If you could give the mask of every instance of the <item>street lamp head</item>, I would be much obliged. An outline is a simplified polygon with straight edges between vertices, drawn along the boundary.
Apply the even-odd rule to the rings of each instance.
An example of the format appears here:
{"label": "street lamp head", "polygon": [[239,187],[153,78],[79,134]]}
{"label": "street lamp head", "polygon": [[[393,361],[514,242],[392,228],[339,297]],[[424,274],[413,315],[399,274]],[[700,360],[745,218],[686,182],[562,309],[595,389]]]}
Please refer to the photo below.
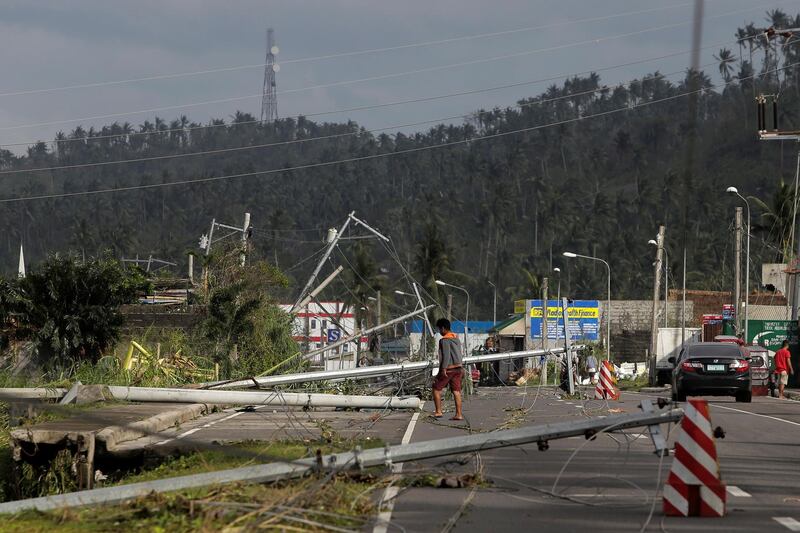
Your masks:
{"label": "street lamp head", "polygon": [[376,298],[371,296],[367,296],[367,300],[372,301],[376,301]]}
{"label": "street lamp head", "polygon": [[400,295],[404,296],[408,294],[400,290],[395,290],[394,292],[399,295]]}
{"label": "street lamp head", "polygon": [[442,286],[446,286],[448,284],[440,280],[435,280],[435,284]]}
{"label": "street lamp head", "polygon": [[656,240],[652,239],[648,241],[648,244],[651,245],[656,245],[658,244]]}
{"label": "street lamp head", "polygon": [[559,273],[561,272],[561,269],[559,267],[555,267],[553,270],[554,272]]}
{"label": "street lamp head", "polygon": [[575,253],[566,251],[562,253],[563,256],[569,258],[575,258],[578,256]]}
{"label": "street lamp head", "polygon": [[728,193],[733,194],[738,194],[738,192],[739,192],[737,188],[733,186],[731,186],[726,189],[727,194]]}

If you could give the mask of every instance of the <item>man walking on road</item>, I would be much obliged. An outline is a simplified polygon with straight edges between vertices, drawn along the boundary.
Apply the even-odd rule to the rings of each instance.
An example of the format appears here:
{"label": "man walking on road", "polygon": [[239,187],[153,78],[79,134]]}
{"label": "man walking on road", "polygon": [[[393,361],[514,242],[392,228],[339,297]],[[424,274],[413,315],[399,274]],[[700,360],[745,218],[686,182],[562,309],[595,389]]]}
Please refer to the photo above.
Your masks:
{"label": "man walking on road", "polygon": [[450,420],[463,420],[462,408],[461,383],[463,373],[462,352],[457,336],[451,330],[451,322],[443,317],[437,321],[436,326],[442,336],[439,342],[439,370],[433,384],[433,395],[435,407],[434,417],[438,418],[443,416],[441,395],[443,389],[449,385],[455,401],[455,416]]}
{"label": "man walking on road", "polygon": [[774,358],[775,366],[775,371],[779,388],[779,398],[784,400],[784,389],[787,384],[788,386],[788,375],[794,373],[791,361],[791,355],[788,349],[789,341],[784,339],[781,349],[777,351]]}

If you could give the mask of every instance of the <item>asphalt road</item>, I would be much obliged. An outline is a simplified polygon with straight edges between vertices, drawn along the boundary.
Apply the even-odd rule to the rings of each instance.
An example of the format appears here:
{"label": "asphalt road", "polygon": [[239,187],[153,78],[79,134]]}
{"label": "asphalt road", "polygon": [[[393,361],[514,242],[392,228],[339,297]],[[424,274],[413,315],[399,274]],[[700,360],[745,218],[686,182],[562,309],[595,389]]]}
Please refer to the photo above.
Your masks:
{"label": "asphalt road", "polygon": [[[478,465],[474,456],[463,456],[463,462],[435,460],[404,464],[404,473],[436,472],[450,478],[480,469],[488,482],[485,486],[449,489],[425,487],[402,489],[384,508],[383,518],[389,525],[379,524],[375,531],[519,531],[534,528],[538,531],[640,531],[654,508],[646,531],[800,531],[800,402],[755,398],[752,404],[741,404],[726,398],[710,398],[712,425],[724,428],[727,437],[717,440],[723,482],[728,485],[728,515],[723,518],[665,518],[662,513],[661,489],[670,469],[672,455],[660,462],[646,433],[630,429],[627,434],[602,435],[592,442],[579,437],[550,442],[549,450],[542,452],[534,445],[481,452]],[[603,403],[559,400],[554,390],[531,387],[526,390],[517,388],[483,389],[464,406],[468,424],[436,421],[422,415],[409,435],[411,442],[462,434],[466,431],[484,431],[610,414]],[[634,413],[644,395],[625,393],[619,402],[610,402],[609,408]],[[669,442],[673,443],[677,432],[672,427]]]}
{"label": "asphalt road", "polygon": [[176,449],[191,450],[201,445],[234,443],[238,442],[306,439],[313,441],[322,438],[352,438],[367,439],[374,438],[390,444],[400,443],[412,414],[407,411],[384,411],[380,410],[340,411],[330,408],[305,411],[299,408],[264,406],[252,408],[232,408],[185,423],[176,428],[166,430],[156,435],[127,442],[119,445],[119,453],[128,453],[144,449],[156,454],[170,453]]}
{"label": "asphalt road", "polygon": [[[629,430],[627,434],[602,435],[592,442],[579,437],[551,442],[548,451],[538,451],[536,444],[481,452],[479,459],[471,455],[403,464],[403,474],[407,477],[433,474],[450,482],[479,469],[487,482],[478,487],[454,488],[413,487],[400,489],[401,483],[387,490],[377,531],[517,531],[535,527],[537,531],[640,531],[654,508],[647,531],[792,531],[793,523],[800,527],[800,402],[755,397],[753,404],[742,404],[726,398],[711,398],[712,426],[722,426],[727,436],[717,441],[723,481],[728,485],[728,515],[723,519],[663,518],[660,492],[670,468],[672,456],[659,462],[646,431]],[[413,417],[410,412],[345,412],[330,410],[309,411],[264,407],[253,410],[231,409],[184,424],[157,436],[125,444],[165,452],[174,447],[191,448],[198,442],[207,444],[243,441],[306,438],[313,440],[332,432],[343,437],[379,438],[391,444],[439,438],[476,431],[487,431],[626,412],[638,412],[640,399],[656,396],[624,393],[620,402],[574,401],[560,399],[553,388],[484,388],[465,402],[466,424],[433,419],[424,413]],[[676,434],[672,427],[669,440],[672,445]],[[430,402],[423,407],[430,413]]]}

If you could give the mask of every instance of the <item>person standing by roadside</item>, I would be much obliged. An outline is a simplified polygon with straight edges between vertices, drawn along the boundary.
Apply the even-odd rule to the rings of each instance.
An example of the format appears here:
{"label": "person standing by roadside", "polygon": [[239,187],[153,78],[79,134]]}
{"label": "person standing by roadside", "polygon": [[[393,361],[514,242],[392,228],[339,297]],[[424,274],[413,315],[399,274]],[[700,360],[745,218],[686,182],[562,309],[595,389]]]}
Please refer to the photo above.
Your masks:
{"label": "person standing by roadside", "polygon": [[449,385],[454,398],[455,406],[455,414],[450,420],[463,420],[461,389],[461,383],[463,372],[463,359],[461,347],[457,337],[451,330],[451,322],[443,317],[437,321],[436,326],[442,336],[439,342],[439,370],[433,384],[433,395],[435,407],[434,417],[438,418],[443,416],[441,395],[443,389]]}
{"label": "person standing by roadside", "polygon": [[597,371],[597,360],[591,352],[586,359],[586,363],[587,371],[591,384],[596,384],[596,380],[595,378]]}
{"label": "person standing by roadside", "polygon": [[779,399],[784,399],[784,389],[787,384],[788,386],[788,376],[794,373],[791,361],[791,355],[788,348],[789,341],[784,339],[781,349],[776,352],[774,360],[776,377],[778,382],[779,394]]}

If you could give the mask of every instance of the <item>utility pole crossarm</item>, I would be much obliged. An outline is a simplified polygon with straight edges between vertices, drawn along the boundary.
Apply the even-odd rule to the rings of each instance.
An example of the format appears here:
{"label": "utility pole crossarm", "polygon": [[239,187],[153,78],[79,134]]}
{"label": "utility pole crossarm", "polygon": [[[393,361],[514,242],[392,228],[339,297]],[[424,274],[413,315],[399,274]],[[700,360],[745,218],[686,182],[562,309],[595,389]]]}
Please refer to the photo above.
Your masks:
{"label": "utility pole crossarm", "polygon": [[301,307],[300,303],[309,291],[320,271],[337,244],[341,236],[348,226],[352,216],[356,212],[352,211],[349,215],[339,230],[330,242],[328,247],[318,263],[303,289],[299,295],[297,300],[291,309],[290,314],[294,313]]}

